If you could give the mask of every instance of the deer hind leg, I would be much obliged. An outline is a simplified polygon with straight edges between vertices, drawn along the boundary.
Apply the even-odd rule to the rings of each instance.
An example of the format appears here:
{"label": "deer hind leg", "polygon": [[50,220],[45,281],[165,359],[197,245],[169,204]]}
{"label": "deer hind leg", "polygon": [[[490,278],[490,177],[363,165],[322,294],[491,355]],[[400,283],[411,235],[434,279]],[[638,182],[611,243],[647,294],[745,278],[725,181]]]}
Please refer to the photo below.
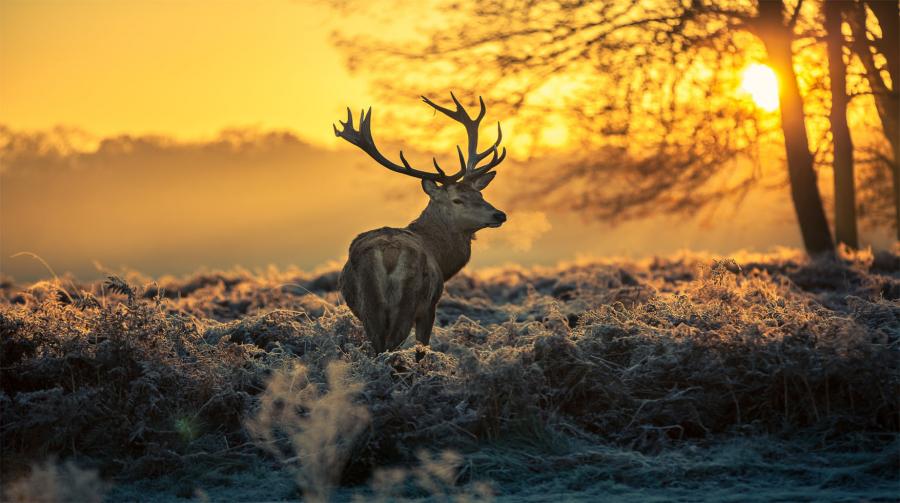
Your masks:
{"label": "deer hind leg", "polygon": [[387,337],[389,336],[390,314],[386,305],[381,285],[383,281],[378,277],[379,271],[370,269],[363,274],[359,274],[354,277],[354,290],[349,289],[345,295],[352,312],[362,321],[367,339],[370,341],[375,354],[379,354],[388,349]]}
{"label": "deer hind leg", "polygon": [[384,311],[379,309],[375,309],[365,317],[363,325],[367,337],[371,344],[376,355],[381,353],[386,350],[385,340],[387,332],[386,320],[384,315]]}
{"label": "deer hind leg", "polygon": [[416,319],[415,326],[416,339],[418,344],[416,354],[416,361],[420,361],[424,354],[424,346],[429,346],[430,336],[432,331],[435,318],[435,305],[430,306],[426,305],[418,314]]}
{"label": "deer hind leg", "polygon": [[424,347],[429,345],[435,319],[437,305],[443,292],[443,282],[439,271],[434,267],[425,264],[425,273],[421,276],[422,281],[421,285],[420,294],[422,299],[417,307],[416,314],[416,339],[418,343],[416,357],[417,362],[424,356]]}
{"label": "deer hind leg", "polygon": [[415,320],[416,305],[418,301],[415,288],[407,282],[403,281],[397,281],[393,286],[393,301],[387,308],[390,313],[389,318],[386,341],[388,350],[393,350],[403,344],[410,334]]}
{"label": "deer hind leg", "polygon": [[401,310],[397,309],[388,329],[386,338],[387,350],[393,350],[400,346],[408,337],[412,329],[414,318]]}

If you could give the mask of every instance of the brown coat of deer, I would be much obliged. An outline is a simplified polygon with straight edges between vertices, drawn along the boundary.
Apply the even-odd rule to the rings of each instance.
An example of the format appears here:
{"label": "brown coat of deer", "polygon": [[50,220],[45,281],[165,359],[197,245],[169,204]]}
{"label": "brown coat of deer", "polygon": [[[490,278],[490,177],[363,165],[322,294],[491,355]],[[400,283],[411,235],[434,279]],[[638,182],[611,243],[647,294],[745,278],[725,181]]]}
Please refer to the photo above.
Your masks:
{"label": "brown coat of deer", "polygon": [[[418,344],[428,345],[435,318],[436,305],[442,294],[444,282],[461,270],[470,259],[471,245],[475,232],[486,227],[500,227],[507,216],[483,199],[481,192],[493,179],[496,173],[491,170],[505,159],[506,150],[498,151],[502,135],[499,122],[496,142],[484,151],[478,152],[478,129],[486,111],[484,101],[479,97],[480,111],[476,118],[471,118],[457,99],[451,94],[457,110],[445,108],[423,97],[425,103],[463,125],[467,134],[467,153],[457,146],[461,170],[449,176],[433,161],[436,172],[413,169],[400,151],[401,165],[393,163],[377,150],[371,134],[371,109],[361,114],[359,128],[355,130],[350,110],[340,132],[335,126],[335,134],[358,147],[389,170],[420,179],[422,187],[429,198],[429,203],[420,216],[405,228],[384,227],[359,234],[350,245],[349,257],[340,277],[341,292],[352,312],[362,321],[366,334],[376,353],[392,350],[404,343],[414,325]],[[417,359],[423,354],[419,347]]]}

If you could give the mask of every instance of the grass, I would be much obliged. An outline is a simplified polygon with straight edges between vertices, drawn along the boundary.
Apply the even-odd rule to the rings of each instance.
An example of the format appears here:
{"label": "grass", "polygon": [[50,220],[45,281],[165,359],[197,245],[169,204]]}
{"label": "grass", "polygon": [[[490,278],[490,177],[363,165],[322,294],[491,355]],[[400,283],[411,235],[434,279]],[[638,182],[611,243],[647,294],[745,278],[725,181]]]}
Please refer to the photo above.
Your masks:
{"label": "grass", "polygon": [[[417,364],[410,342],[396,352],[373,356],[359,323],[338,298],[336,267],[315,271],[230,271],[152,280],[133,273],[90,284],[65,277],[26,285],[0,283],[0,460],[5,486],[38,471],[30,467],[52,456],[78,464],[115,483],[113,498],[121,499],[147,484],[173,496],[229,494],[243,500],[299,497],[290,480],[310,499],[348,499],[354,494],[391,498],[524,499],[563,494],[574,499],[642,495],[650,499],[688,499],[707,490],[732,500],[738,489],[777,499],[879,498],[898,488],[900,408],[900,256],[888,252],[845,254],[837,261],[810,261],[791,250],[767,255],[743,254],[730,258],[690,254],[641,261],[613,260],[528,269],[514,266],[464,273],[447,283],[429,353]],[[247,493],[247,475],[279,479]]]}

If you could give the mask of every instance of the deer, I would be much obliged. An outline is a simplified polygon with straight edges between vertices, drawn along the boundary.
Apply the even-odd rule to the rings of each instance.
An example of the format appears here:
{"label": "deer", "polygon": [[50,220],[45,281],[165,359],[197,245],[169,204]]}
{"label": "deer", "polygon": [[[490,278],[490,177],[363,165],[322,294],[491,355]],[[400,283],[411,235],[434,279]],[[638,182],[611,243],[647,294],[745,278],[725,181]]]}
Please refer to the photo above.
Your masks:
{"label": "deer", "polygon": [[485,200],[481,192],[496,177],[493,169],[506,158],[506,147],[500,148],[502,130],[498,121],[496,141],[484,151],[478,151],[478,131],[486,112],[484,100],[479,96],[480,110],[475,118],[471,117],[457,98],[451,93],[456,110],[443,107],[422,96],[424,102],[437,111],[464,126],[467,138],[466,153],[457,145],[460,168],[456,173],[447,174],[433,157],[434,172],[413,168],[400,150],[400,164],[394,163],[379,152],[372,137],[370,108],[360,113],[358,130],[354,128],[353,117],[348,107],[346,121],[339,121],[341,129],[333,125],[335,134],[360,149],[382,166],[393,172],[419,179],[423,190],[428,197],[428,204],[418,217],[404,228],[383,227],[359,234],[350,244],[348,259],[339,277],[339,288],[351,312],[361,321],[367,338],[376,354],[394,350],[404,343],[414,325],[416,341],[416,361],[420,361],[429,343],[436,315],[436,308],[444,289],[444,283],[458,273],[470,260],[472,242],[477,231],[486,228],[499,228],[508,216]]}

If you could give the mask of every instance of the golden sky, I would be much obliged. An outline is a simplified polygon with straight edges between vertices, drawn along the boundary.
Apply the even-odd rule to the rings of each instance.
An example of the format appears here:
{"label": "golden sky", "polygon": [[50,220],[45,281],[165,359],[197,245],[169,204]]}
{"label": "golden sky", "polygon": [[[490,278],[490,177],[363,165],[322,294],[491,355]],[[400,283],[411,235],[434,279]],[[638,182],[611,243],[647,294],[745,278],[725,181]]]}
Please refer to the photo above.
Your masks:
{"label": "golden sky", "polygon": [[210,137],[227,126],[256,126],[262,129],[287,128],[316,143],[335,145],[330,125],[347,105],[369,103],[363,80],[349,75],[338,52],[328,40],[339,16],[320,3],[283,0],[251,1],[226,1],[0,0],[0,122],[16,130],[44,130],[56,125],[76,126],[99,136],[150,133],[186,138]]}

